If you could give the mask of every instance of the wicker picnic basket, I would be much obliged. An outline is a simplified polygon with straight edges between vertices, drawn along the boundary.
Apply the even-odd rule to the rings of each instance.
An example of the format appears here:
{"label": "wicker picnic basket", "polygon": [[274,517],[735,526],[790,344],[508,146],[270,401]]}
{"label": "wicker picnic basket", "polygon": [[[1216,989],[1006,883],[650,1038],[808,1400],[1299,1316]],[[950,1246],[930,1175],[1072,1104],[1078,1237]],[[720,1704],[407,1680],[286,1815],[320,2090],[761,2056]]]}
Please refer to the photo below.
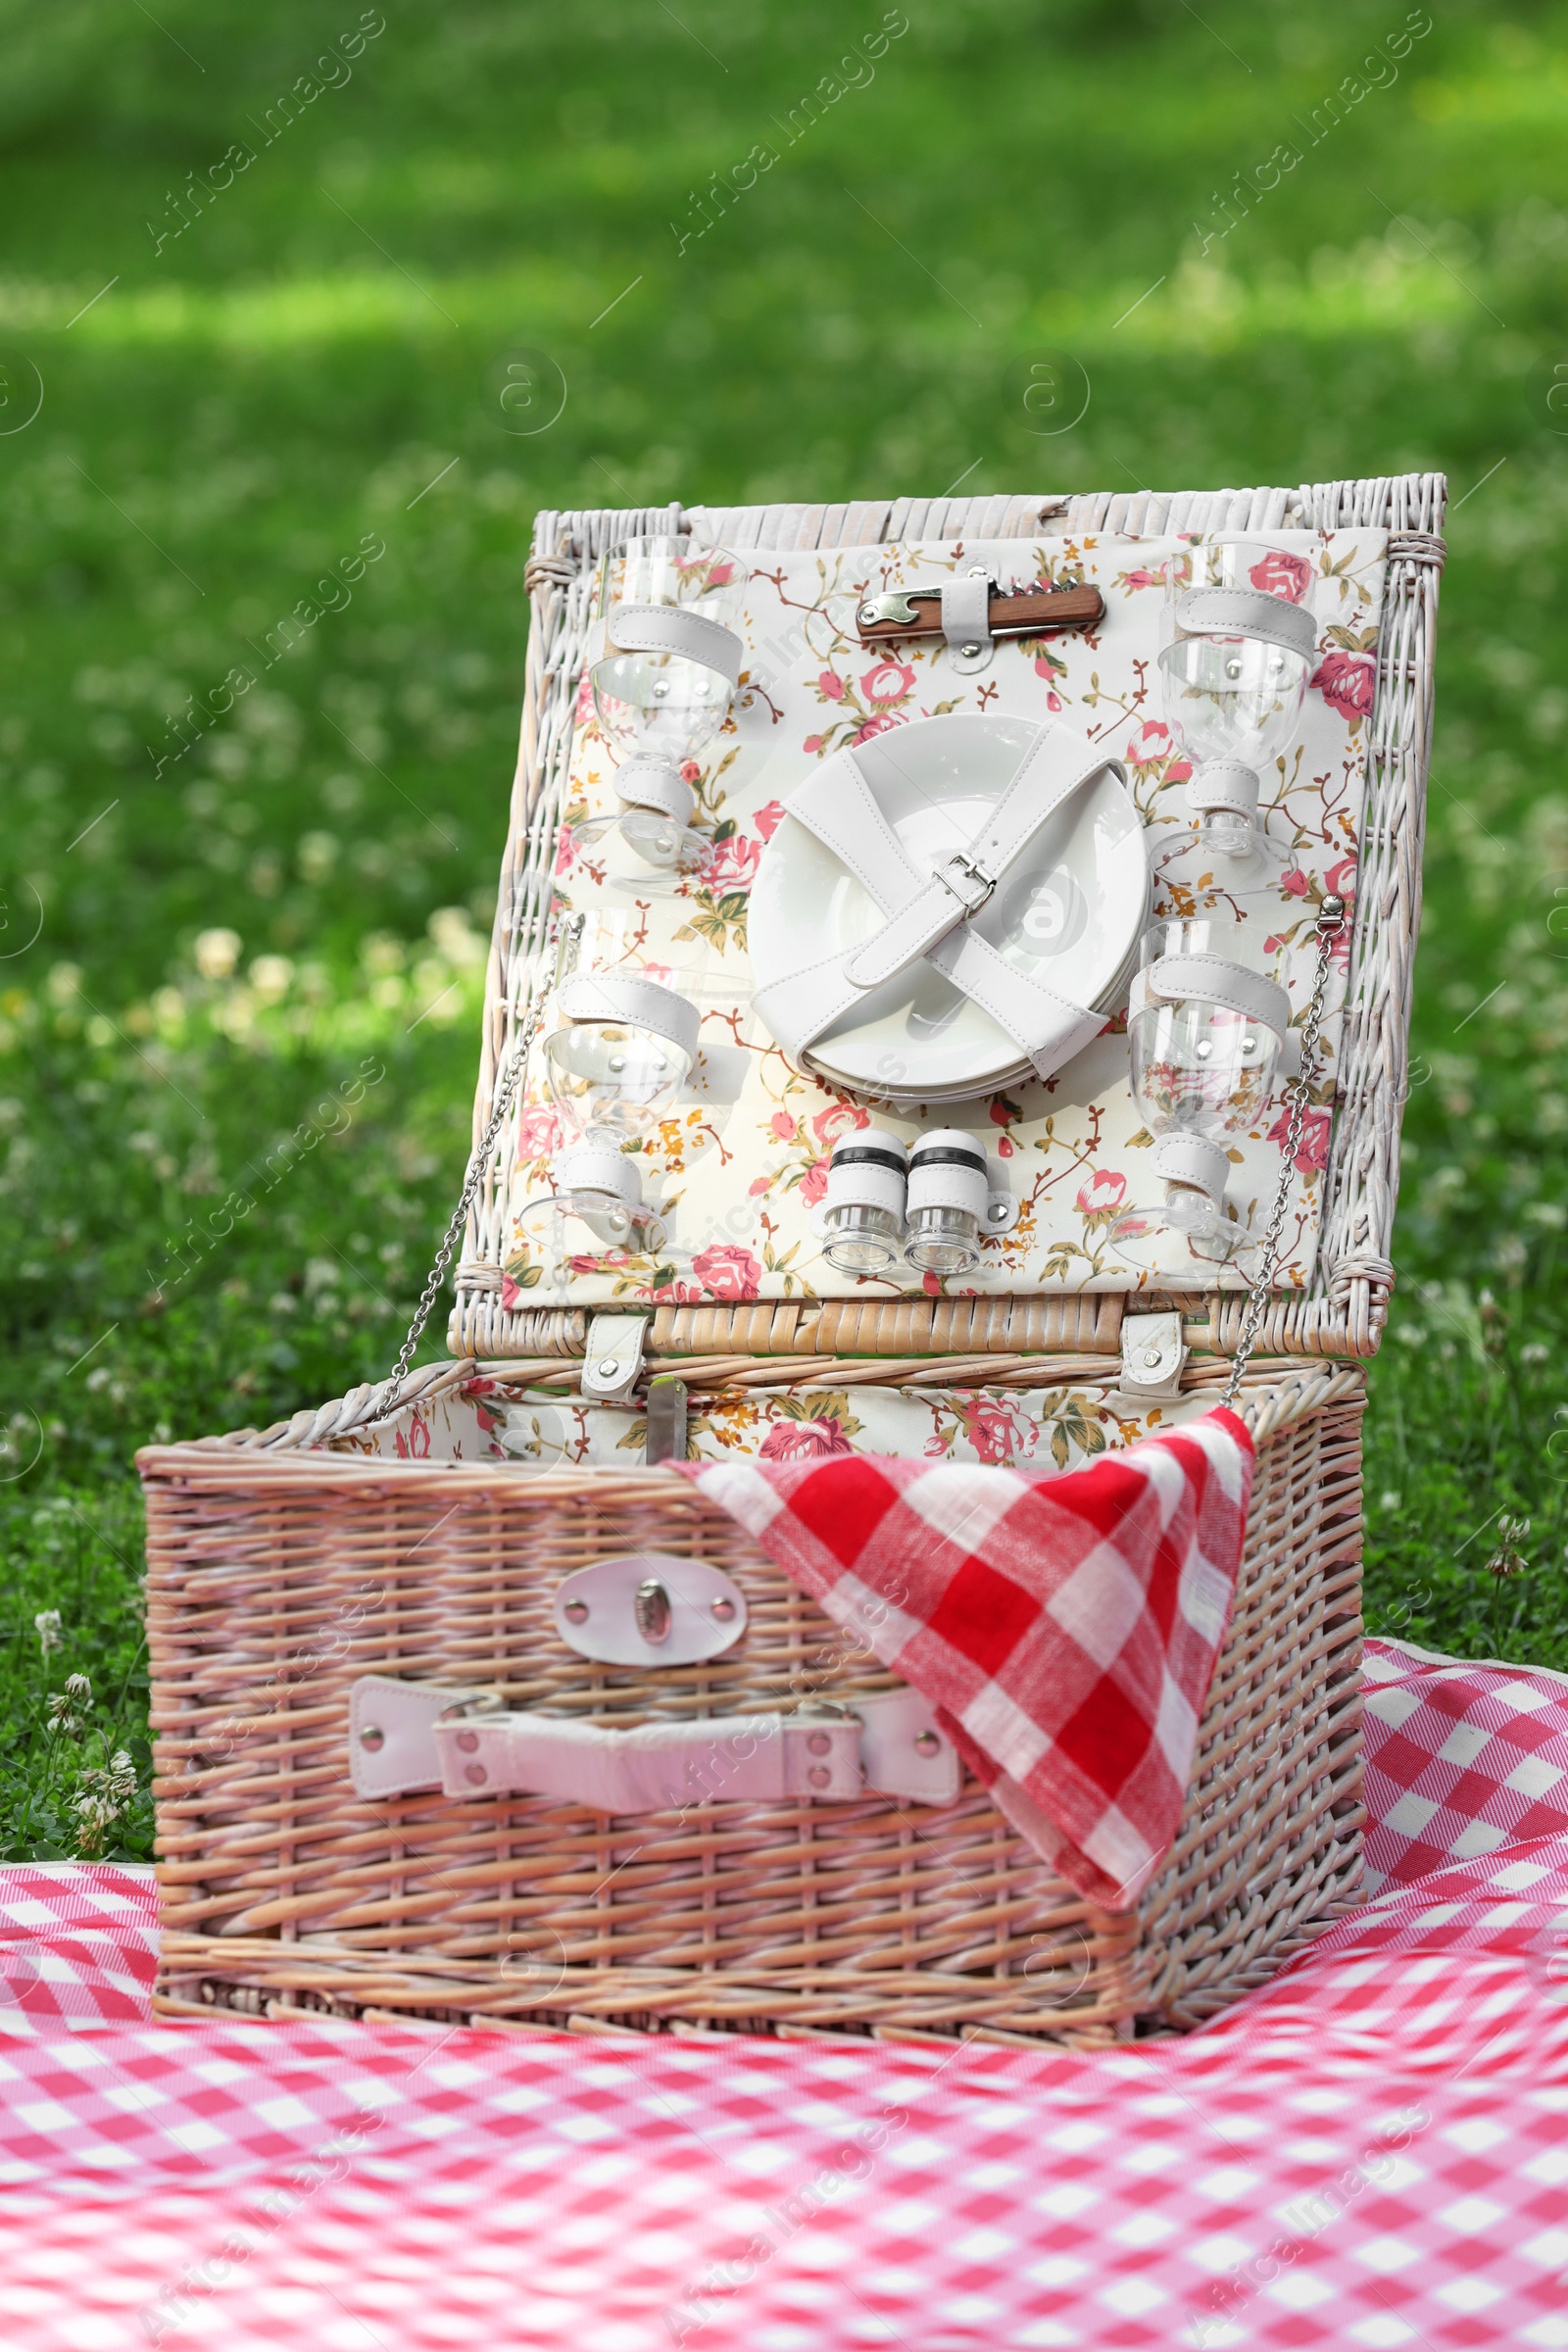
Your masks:
{"label": "wicker picnic basket", "polygon": [[[364,1675],[499,1691],[507,1707],[627,1725],[843,1700],[897,1688],[871,1657],[835,1650],[828,1622],[723,1512],[661,1469],[534,1465],[431,1438],[443,1410],[493,1416],[551,1397],[588,1405],[594,1309],[503,1302],[507,1175],[518,1153],[509,1073],[529,1031],[583,651],[572,585],[620,535],[669,526],[663,512],[540,516],[522,741],[492,958],[449,1362],[409,1371],[271,1430],[144,1450],[164,1941],[161,2006],[454,2018],[521,2030],[734,2030],[1098,2042],[1192,2026],[1258,1984],[1360,1895],[1360,1372],[1385,1319],[1420,864],[1444,483],[1416,477],[1170,498],[1004,499],[701,513],[702,527],[743,549],[1026,536],[1042,528],[1129,534],[1369,525],[1390,532],[1351,949],[1317,1254],[1310,1282],[1280,1295],[1143,1293],[1133,1303],[1175,1324],[1188,1400],[1231,1385],[1257,1443],[1257,1472],[1235,1611],[1204,1714],[1181,1836],[1133,1912],[1097,1911],[1047,1867],[968,1777],[952,1803],[714,1801],[624,1819],[543,1796],[357,1795],[349,1775],[350,1689]],[[662,1304],[638,1323],[644,1375],[676,1374],[696,1405],[835,1394],[926,1400],[1051,1390],[1102,1400],[1123,1376],[1124,1295],[1067,1290],[1053,1295]],[[561,1639],[550,1604],[560,1579],[593,1560],[645,1547],[720,1566],[746,1595],[747,1636],[724,1657],[658,1672],[594,1663]]]}

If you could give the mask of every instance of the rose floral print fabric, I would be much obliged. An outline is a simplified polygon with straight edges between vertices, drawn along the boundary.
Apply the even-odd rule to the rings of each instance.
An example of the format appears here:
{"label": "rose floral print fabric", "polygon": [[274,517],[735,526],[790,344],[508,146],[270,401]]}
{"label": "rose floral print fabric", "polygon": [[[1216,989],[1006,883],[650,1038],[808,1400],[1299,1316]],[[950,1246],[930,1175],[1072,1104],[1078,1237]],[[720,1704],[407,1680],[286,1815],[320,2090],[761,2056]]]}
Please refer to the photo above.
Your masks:
{"label": "rose floral print fabric", "polygon": [[[873,1111],[792,1065],[754,1014],[746,930],[752,889],[793,789],[818,760],[915,719],[958,711],[1059,718],[1122,763],[1155,858],[1191,821],[1182,790],[1192,770],[1166,720],[1157,662],[1167,567],[1185,541],[1091,537],[889,546],[853,550],[748,551],[747,652],[733,710],[708,757],[687,763],[702,847],[678,873],[661,876],[605,834],[585,844],[582,829],[614,809],[614,760],[581,693],[556,859],[556,905],[563,913],[617,910],[631,962],[676,969],[699,998],[703,1053],[690,1097],[635,1149],[645,1196],[667,1228],[658,1250],[605,1247],[582,1222],[539,1208],[563,1136],[536,1054],[519,1119],[503,1274],[507,1306],[643,1300],[689,1303],[811,1297],[999,1294],[1238,1285],[1243,1278],[1178,1257],[1137,1272],[1111,1251],[1108,1233],[1125,1207],[1158,1200],[1148,1132],[1132,1103],[1123,1012],[1047,1084],[1032,1081],[923,1118],[875,1110],[875,1123],[912,1140],[927,1126],[958,1124],[982,1138],[1021,1211],[1009,1234],[986,1238],[978,1270],[947,1281],[901,1266],[891,1277],[839,1274],[824,1261],[810,1213],[822,1200],[833,1143],[872,1123]],[[1386,556],[1382,531],[1272,532],[1253,584],[1312,611],[1319,639],[1296,745],[1260,781],[1269,835],[1290,858],[1274,896],[1242,911],[1218,866],[1207,886],[1156,894],[1152,912],[1210,918],[1226,936],[1215,947],[1285,984],[1298,1026],[1310,994],[1316,911],[1329,892],[1353,903]],[[1005,589],[1097,583],[1108,610],[1099,630],[1001,644],[987,671],[956,674],[940,641],[868,653],[854,635],[854,609],[866,593],[937,581],[985,564]],[[1278,1283],[1287,1289],[1310,1280],[1332,1122],[1348,931],[1339,941],[1318,1082],[1296,1157]],[[1229,1203],[1255,1232],[1267,1221],[1280,1173],[1290,1060],[1230,1149]]]}
{"label": "rose floral print fabric", "polygon": [[[1209,1399],[1199,1393],[1172,1405],[1139,1405],[1114,1390],[1066,1386],[1019,1391],[896,1390],[870,1386],[813,1391],[744,1391],[691,1396],[687,1456],[698,1461],[744,1457],[795,1462],[854,1453],[1067,1471],[1208,1409]],[[334,1442],[333,1448],[399,1460],[510,1462],[525,1468],[641,1466],[645,1455],[646,1418],[635,1408],[589,1405],[547,1394],[510,1391],[482,1376],[450,1396],[407,1408],[391,1421]]]}

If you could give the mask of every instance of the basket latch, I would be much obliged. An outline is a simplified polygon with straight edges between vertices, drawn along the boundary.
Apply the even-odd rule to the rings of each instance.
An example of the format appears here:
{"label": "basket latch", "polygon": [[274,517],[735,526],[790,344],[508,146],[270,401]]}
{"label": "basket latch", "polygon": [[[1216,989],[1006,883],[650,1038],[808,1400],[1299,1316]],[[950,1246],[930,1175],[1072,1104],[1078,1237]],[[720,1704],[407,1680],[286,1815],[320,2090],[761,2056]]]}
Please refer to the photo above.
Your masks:
{"label": "basket latch", "polygon": [[1179,1398],[1181,1374],[1188,1352],[1183,1337],[1181,1315],[1175,1311],[1138,1315],[1124,1315],[1121,1327],[1121,1391],[1149,1402],[1174,1402]]}
{"label": "basket latch", "polygon": [[623,1403],[629,1401],[644,1369],[644,1348],[649,1314],[619,1311],[593,1314],[589,1321],[581,1380],[581,1394],[586,1400],[603,1403]]}
{"label": "basket latch", "polygon": [[552,1616],[558,1636],[580,1656],[614,1665],[654,1667],[685,1665],[717,1656],[733,1646],[744,1634],[749,1620],[745,1595],[738,1584],[711,1562],[651,1551],[595,1560],[564,1578],[552,1595]]}

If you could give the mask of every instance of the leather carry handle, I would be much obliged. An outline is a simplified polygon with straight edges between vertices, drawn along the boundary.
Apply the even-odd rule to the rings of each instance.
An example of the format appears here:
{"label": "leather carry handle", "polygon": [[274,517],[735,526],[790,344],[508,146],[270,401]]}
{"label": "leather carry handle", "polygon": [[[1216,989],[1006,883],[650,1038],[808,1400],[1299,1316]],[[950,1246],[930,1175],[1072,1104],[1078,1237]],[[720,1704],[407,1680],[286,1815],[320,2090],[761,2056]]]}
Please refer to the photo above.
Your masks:
{"label": "leather carry handle", "polygon": [[[992,594],[989,605],[989,623],[992,637],[1022,636],[1064,627],[1093,627],[1104,619],[1105,604],[1099,587],[1090,586],[1018,594]],[[915,638],[944,636],[940,589],[911,589],[899,598],[912,617],[866,620],[856,614],[860,643],[868,647]]]}

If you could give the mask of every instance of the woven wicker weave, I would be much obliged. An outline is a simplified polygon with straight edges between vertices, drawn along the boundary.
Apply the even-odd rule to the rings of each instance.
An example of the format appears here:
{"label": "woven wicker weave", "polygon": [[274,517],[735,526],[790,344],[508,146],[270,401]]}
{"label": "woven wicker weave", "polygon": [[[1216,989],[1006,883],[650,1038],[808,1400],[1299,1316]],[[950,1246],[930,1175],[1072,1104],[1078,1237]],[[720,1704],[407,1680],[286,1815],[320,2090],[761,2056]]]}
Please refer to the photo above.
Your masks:
{"label": "woven wicker weave", "polygon": [[[1445,478],[1415,474],[1280,488],[1171,494],[1002,497],[808,507],[694,509],[683,518],[736,548],[850,547],[899,539],[1006,539],[1057,533],[1264,532],[1286,528],[1382,527],[1392,533],[1369,750],[1351,969],[1316,1273],[1308,1291],[1282,1296],[1269,1310],[1258,1343],[1272,1352],[1366,1356],[1376,1350],[1394,1279],[1390,1257],[1420,879]],[[572,709],[584,645],[566,589],[624,534],[670,527],[670,509],[540,514],[528,579],[533,602],[521,741],[489,972],[475,1139],[483,1134],[496,1082],[525,1017],[533,966],[547,919],[555,837],[570,755]],[[1096,1321],[1094,1346],[1115,1348],[1122,1301],[1116,1297],[760,1306],[697,1311],[699,1352],[718,1344],[746,1353],[858,1352],[920,1354],[1074,1347],[1085,1317]],[[514,1113],[504,1125],[467,1227],[448,1340],[454,1356],[531,1356],[581,1349],[583,1319],[553,1310],[506,1310],[501,1302],[507,1183],[517,1151]],[[1213,1348],[1234,1349],[1246,1301],[1216,1293],[1202,1303]],[[986,1334],[954,1333],[954,1318],[971,1305]],[[1173,1302],[1144,1294],[1141,1310]],[[661,1319],[672,1336],[680,1313]],[[690,1351],[670,1336],[669,1353]]]}
{"label": "woven wicker weave", "polygon": [[[880,1795],[841,1804],[705,1805],[622,1823],[540,1798],[359,1800],[348,1780],[348,1690],[362,1673],[502,1688],[510,1701],[625,1722],[788,1705],[805,1696],[892,1687],[725,1517],[668,1472],[528,1472],[498,1464],[393,1463],[322,1449],[386,1404],[374,1390],[267,1434],[147,1449],[149,1608],[165,1937],[160,2005],[458,2016],[476,2023],[1039,2037],[1093,2043],[1195,2024],[1250,1989],[1356,1898],[1359,1879],[1359,1371],[1306,1367],[1243,1391],[1259,1459],[1237,1606],[1201,1725],[1195,1776],[1177,1847],[1135,1914],[1117,1918],[1087,1905],[1022,1843],[972,1781],[951,1808],[903,1807]],[[715,1560],[745,1588],[751,1620],[742,1643],[709,1665],[647,1674],[593,1665],[556,1636],[548,1603],[559,1577],[593,1558],[649,1545]],[[420,1393],[472,1376],[456,1366],[426,1370]],[[1077,1355],[1069,1377],[1106,1377],[1108,1362]],[[906,1379],[906,1366],[860,1364],[861,1377]],[[686,1368],[733,1380],[735,1363]],[[1188,1368],[1200,1387],[1225,1367]]]}

